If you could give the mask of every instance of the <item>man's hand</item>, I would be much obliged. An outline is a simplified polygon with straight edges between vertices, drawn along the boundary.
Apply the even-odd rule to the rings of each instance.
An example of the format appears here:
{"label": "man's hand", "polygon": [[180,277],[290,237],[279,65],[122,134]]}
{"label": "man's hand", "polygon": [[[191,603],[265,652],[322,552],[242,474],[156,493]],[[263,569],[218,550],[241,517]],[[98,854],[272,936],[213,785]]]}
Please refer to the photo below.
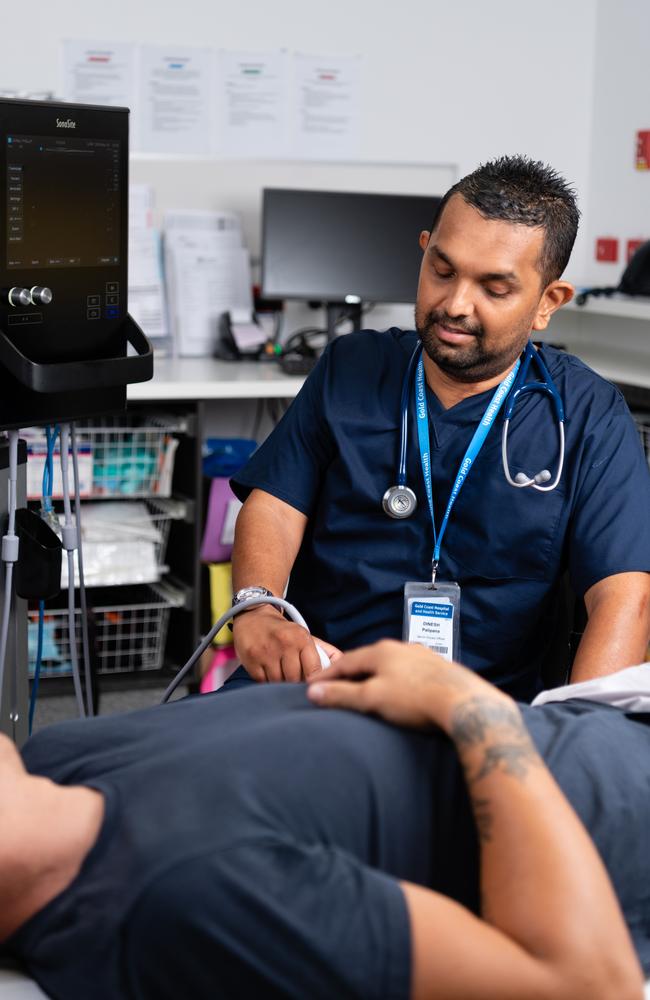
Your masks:
{"label": "man's hand", "polygon": [[313,637],[301,626],[287,620],[274,607],[262,606],[236,616],[233,623],[233,639],[237,655],[252,678],[259,682],[299,682],[321,671],[321,664],[315,642],[321,646],[333,662],[343,654],[336,647],[320,639]]}
{"label": "man's hand", "polygon": [[434,724],[449,732],[453,709],[461,700],[480,695],[510,704],[512,700],[474,673],[458,664],[449,662],[421,645],[384,640],[375,644],[342,655],[333,666],[319,676],[311,678],[307,693],[311,700],[322,706],[349,709],[378,715],[397,725],[424,727]]}

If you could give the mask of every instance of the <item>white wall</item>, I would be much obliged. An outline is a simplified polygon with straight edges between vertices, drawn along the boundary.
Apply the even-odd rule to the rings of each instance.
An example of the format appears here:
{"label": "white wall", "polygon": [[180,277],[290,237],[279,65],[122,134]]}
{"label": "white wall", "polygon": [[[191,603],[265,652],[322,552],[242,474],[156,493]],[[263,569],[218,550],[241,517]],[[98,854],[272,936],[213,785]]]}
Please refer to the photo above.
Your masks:
{"label": "white wall", "polygon": [[[60,87],[59,42],[65,37],[242,48],[285,48],[318,53],[361,53],[364,57],[362,160],[388,163],[455,164],[462,174],[484,159],[501,153],[522,152],[550,161],[577,185],[585,209],[590,173],[590,149],[597,1],[593,0],[545,0],[544,5],[520,0],[402,0],[398,4],[381,5],[375,0],[332,0],[322,5],[299,0],[250,0],[234,4],[219,0],[161,0],[156,4],[142,0],[60,0],[55,4],[41,4],[26,21],[38,26],[38,31],[4,33],[0,48],[0,87],[34,90]],[[241,165],[135,161],[133,178],[157,183],[161,207],[183,207],[199,200],[211,207],[240,199]],[[569,271],[581,277],[584,249],[579,244]],[[359,183],[375,188],[372,165],[362,169]],[[443,176],[433,172],[431,193],[438,193]],[[258,180],[254,180],[250,198],[259,197]],[[310,168],[305,165],[298,170],[304,182]],[[404,190],[415,190],[409,173]],[[253,212],[252,199],[243,210]]]}
{"label": "white wall", "polygon": [[[591,153],[591,167],[588,194],[589,215],[585,220],[585,234],[587,238],[586,282],[600,285],[617,284],[625,264],[625,242],[632,238],[650,239],[650,171],[638,171],[634,169],[635,135],[638,129],[650,130],[650,4],[645,0],[598,0],[593,103],[595,109]],[[621,256],[617,264],[596,263],[594,256],[595,239],[600,236],[618,237]]]}

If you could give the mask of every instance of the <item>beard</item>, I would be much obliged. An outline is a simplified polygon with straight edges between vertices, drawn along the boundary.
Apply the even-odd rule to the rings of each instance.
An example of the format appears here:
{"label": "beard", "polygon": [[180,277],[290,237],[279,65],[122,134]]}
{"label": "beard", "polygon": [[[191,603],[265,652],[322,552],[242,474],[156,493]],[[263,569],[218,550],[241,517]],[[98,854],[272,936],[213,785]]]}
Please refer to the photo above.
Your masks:
{"label": "beard", "polygon": [[[480,324],[474,325],[463,320],[453,319],[444,312],[436,310],[423,313],[415,306],[415,327],[426,354],[440,369],[457,381],[469,383],[493,379],[508,369],[522,352],[530,335],[532,316],[516,330],[511,331],[504,346],[497,349],[486,345],[485,331]],[[438,323],[471,335],[475,339],[466,345],[457,345],[440,342],[433,329]]]}

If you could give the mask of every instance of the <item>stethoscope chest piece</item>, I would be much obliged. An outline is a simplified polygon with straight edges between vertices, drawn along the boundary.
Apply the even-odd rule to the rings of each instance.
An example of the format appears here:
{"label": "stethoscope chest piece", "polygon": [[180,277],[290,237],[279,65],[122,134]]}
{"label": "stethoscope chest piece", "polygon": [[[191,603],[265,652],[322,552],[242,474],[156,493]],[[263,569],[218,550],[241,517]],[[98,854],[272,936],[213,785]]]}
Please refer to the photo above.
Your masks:
{"label": "stethoscope chest piece", "polygon": [[396,485],[386,490],[382,499],[382,507],[386,514],[395,519],[401,519],[408,518],[415,510],[417,506],[417,499],[413,490],[406,486]]}

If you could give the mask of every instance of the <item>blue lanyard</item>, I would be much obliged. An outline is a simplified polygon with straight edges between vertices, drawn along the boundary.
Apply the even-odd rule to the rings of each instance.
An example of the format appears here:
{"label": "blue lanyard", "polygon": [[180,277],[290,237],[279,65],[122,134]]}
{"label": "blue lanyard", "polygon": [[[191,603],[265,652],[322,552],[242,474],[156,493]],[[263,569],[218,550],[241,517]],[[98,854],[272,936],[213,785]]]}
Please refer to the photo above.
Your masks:
{"label": "blue lanyard", "polygon": [[430,446],[429,426],[423,361],[421,356],[416,371],[415,388],[416,410],[418,437],[422,469],[433,530],[434,544],[432,563],[432,582],[434,582],[440,557],[442,542],[453,506],[473,463],[476,459],[493,424],[516,378],[520,365],[519,359],[512,370],[496,389],[477,427],[460,466],[453,485],[445,513],[438,533],[436,529],[433,503]]}

